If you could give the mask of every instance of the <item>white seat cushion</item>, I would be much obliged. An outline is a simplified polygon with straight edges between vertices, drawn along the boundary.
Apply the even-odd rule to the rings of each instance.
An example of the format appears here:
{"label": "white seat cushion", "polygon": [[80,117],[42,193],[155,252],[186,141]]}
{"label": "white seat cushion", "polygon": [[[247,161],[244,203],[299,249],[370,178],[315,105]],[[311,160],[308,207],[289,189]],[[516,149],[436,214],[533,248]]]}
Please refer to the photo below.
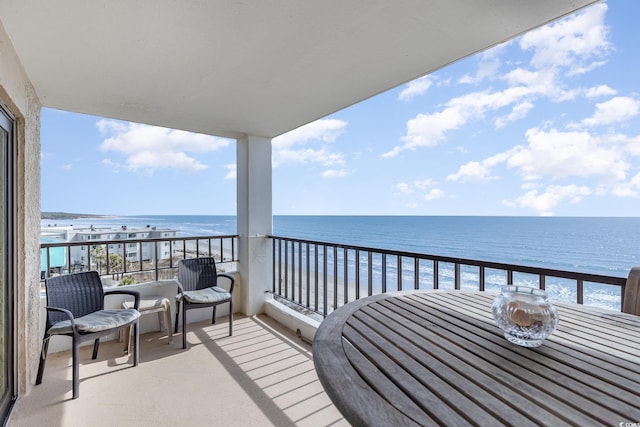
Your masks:
{"label": "white seat cushion", "polygon": [[193,291],[185,291],[182,295],[180,294],[176,297],[179,301],[183,297],[188,303],[209,303],[220,302],[231,298],[231,293],[222,288],[218,287],[210,287],[204,289]]}
{"label": "white seat cushion", "polygon": [[[78,331],[82,333],[93,333],[115,328],[126,325],[140,317],[140,313],[134,309],[111,309],[99,311],[74,319]],[[56,323],[49,328],[49,333],[53,335],[60,334],[67,334],[72,332],[72,329],[70,320],[65,320]]]}

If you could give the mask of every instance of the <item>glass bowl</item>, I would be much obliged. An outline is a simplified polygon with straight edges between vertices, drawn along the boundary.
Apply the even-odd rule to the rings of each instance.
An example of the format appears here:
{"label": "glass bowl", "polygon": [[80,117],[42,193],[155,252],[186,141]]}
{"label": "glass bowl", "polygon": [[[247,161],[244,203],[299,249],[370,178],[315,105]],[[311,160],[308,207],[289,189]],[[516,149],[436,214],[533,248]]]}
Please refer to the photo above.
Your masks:
{"label": "glass bowl", "polygon": [[525,286],[515,286],[511,285],[502,287],[500,294],[494,300],[492,306],[493,316],[497,324],[504,332],[504,337],[509,341],[522,347],[538,347],[556,328],[559,320],[557,310],[548,300],[547,293],[542,290]]}

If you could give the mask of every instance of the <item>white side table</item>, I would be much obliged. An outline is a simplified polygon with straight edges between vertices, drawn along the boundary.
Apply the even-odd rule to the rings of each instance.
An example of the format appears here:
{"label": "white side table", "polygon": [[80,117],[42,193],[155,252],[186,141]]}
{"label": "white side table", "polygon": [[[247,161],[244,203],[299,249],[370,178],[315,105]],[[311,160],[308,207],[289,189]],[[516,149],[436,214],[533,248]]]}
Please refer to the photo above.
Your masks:
{"label": "white side table", "polygon": [[[168,298],[157,295],[149,295],[140,298],[139,308],[140,316],[153,313],[158,313],[160,329],[162,332],[166,328],[168,335],[168,341],[170,345],[173,339],[171,309],[171,304]],[[127,354],[130,346],[130,328],[127,328],[125,333],[124,342],[124,350]],[[122,303],[124,309],[134,308],[134,300],[127,300]]]}

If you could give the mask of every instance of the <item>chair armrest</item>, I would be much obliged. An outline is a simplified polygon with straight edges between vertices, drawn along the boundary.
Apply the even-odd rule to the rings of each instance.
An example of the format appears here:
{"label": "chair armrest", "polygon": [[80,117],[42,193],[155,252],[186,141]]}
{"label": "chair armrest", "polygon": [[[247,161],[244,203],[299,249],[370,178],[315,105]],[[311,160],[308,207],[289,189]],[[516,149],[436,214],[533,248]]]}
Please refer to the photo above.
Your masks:
{"label": "chair armrest", "polygon": [[121,289],[114,289],[112,290],[108,290],[104,292],[105,296],[115,294],[122,294],[134,296],[134,307],[137,311],[139,309],[140,297],[140,291]]}
{"label": "chair armrest", "polygon": [[48,306],[44,308],[48,311],[54,311],[64,313],[69,319],[70,320],[72,329],[75,330],[75,320],[73,315],[69,310],[61,308],[55,307],[50,307]]}
{"label": "chair armrest", "polygon": [[184,293],[184,289],[180,282],[176,280],[176,281],[178,288],[177,294],[182,294]]}
{"label": "chair armrest", "polygon": [[235,280],[231,275],[223,273],[217,274],[218,279],[219,278],[225,278],[229,280],[230,280],[231,285],[230,286],[229,292],[232,293],[234,288]]}

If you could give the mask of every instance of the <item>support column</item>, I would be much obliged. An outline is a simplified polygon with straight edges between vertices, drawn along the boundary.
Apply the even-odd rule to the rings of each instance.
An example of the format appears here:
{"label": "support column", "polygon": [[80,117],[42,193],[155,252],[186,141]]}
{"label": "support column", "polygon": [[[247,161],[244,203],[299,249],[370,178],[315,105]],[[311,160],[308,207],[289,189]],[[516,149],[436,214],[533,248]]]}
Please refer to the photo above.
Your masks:
{"label": "support column", "polygon": [[252,315],[263,312],[263,306],[267,296],[265,292],[271,288],[272,272],[271,242],[265,236],[272,234],[272,150],[271,139],[249,135],[237,139],[237,221],[239,261],[241,290],[240,311],[248,315]]}

